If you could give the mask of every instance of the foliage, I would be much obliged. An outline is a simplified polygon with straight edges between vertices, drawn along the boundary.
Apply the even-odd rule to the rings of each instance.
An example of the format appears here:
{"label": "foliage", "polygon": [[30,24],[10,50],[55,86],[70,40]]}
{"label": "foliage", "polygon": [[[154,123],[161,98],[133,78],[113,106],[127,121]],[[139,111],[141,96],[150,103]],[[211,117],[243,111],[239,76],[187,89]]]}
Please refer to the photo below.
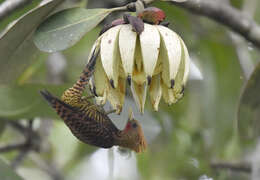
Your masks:
{"label": "foliage", "polygon": [[[252,146],[257,140],[259,128],[259,81],[260,73],[258,64],[248,81],[243,77],[235,47],[230,40],[226,29],[207,19],[195,16],[175,6],[162,2],[157,2],[152,5],[164,10],[170,23],[170,28],[179,33],[186,43],[193,60],[199,66],[204,78],[202,81],[197,80],[189,81],[184,97],[181,102],[173,106],[168,106],[162,102],[160,112],[154,113],[148,105],[145,114],[152,114],[161,130],[158,136],[150,142],[148,152],[137,156],[138,171],[143,179],[198,179],[203,173],[215,179],[245,179],[250,177],[241,173],[231,174],[226,171],[218,171],[210,167],[211,160],[237,162],[244,159],[244,155],[248,150],[253,151]],[[75,81],[85,64],[91,46],[101,28],[96,26],[106,17],[116,9],[92,9],[74,8],[58,12],[42,23],[63,0],[53,0],[43,5],[39,6],[35,3],[21,10],[13,17],[7,17],[0,26],[0,31],[10,22],[19,16],[18,21],[3,31],[0,37],[0,102],[0,121],[1,145],[9,143],[10,137],[16,138],[18,134],[10,133],[4,124],[11,120],[29,119],[37,117],[41,117],[57,119],[56,115],[40,97],[38,91],[46,88],[59,97],[63,90]],[[62,169],[63,176],[74,177],[76,170],[95,149],[89,146],[80,144],[69,133],[60,121],[54,121],[53,133],[50,137],[51,150],[40,154],[44,160],[48,161],[52,158],[58,162],[58,169]],[[52,52],[61,50],[67,60],[66,77],[65,82],[61,85],[52,85],[46,81],[46,68],[44,62],[49,55],[38,50],[37,47],[46,52]],[[250,47],[248,51],[249,57],[256,63],[259,59],[259,50]],[[10,172],[10,168],[0,161],[0,178],[3,172],[11,174],[13,179],[20,179]],[[34,168],[33,160],[27,160],[23,167]],[[237,7],[241,7],[242,1],[231,1]],[[12,154],[7,153],[5,157],[10,158]],[[69,156],[68,160],[63,160],[65,156]],[[150,122],[143,125],[148,126]]]}
{"label": "foliage", "polygon": [[4,180],[24,180],[20,177],[14,172],[13,171],[1,158],[0,161],[0,178]]}

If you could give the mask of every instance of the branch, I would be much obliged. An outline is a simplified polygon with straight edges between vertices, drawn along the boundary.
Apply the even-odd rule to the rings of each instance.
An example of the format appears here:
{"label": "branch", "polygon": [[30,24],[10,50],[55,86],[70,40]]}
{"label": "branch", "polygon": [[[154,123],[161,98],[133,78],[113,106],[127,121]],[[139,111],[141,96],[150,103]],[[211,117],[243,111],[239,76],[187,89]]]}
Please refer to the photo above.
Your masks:
{"label": "branch", "polygon": [[45,161],[47,160],[42,159],[42,157],[37,154],[33,153],[32,152],[29,156],[29,157],[38,167],[44,171],[50,176],[52,180],[62,180],[66,179],[64,178],[62,173],[60,171],[55,164]]}
{"label": "branch", "polygon": [[18,157],[14,157],[16,158],[11,162],[11,167],[14,169],[16,169],[23,161],[26,157],[30,151],[30,149],[24,149],[26,150],[21,150],[17,156]]}
{"label": "branch", "polygon": [[[250,54],[248,50],[248,45],[242,37],[230,31],[228,31],[228,34],[232,41],[236,50],[241,69],[243,73],[245,80],[247,80],[251,77],[250,76],[254,69],[254,65],[251,58]],[[257,4],[258,0],[251,0],[249,1],[245,1],[243,4],[242,11],[246,16],[250,18],[254,17],[255,12],[257,7]]]}
{"label": "branch", "polygon": [[18,150],[24,150],[26,147],[25,143],[20,143],[18,144],[9,145],[1,147],[0,148],[0,153],[9,152],[9,151]]}
{"label": "branch", "polygon": [[245,164],[239,164],[224,162],[218,162],[220,163],[214,162],[216,163],[211,163],[211,167],[215,169],[223,169],[242,172],[249,173],[251,173],[252,169],[250,166],[251,165]]}
{"label": "branch", "polygon": [[222,24],[228,27],[241,35],[246,39],[251,42],[257,47],[260,48],[260,27],[253,19],[248,17],[240,11],[236,9],[231,6],[224,3],[224,4],[214,0],[188,0],[188,1],[181,3],[171,2],[175,5],[186,9],[193,13],[203,16],[205,16],[216,21],[217,22]]}
{"label": "branch", "polygon": [[8,122],[9,124],[10,125],[18,131],[25,136],[25,140],[23,143],[13,144],[1,147],[0,148],[0,153],[3,153],[15,150],[24,151],[28,151],[32,150],[37,152],[40,151],[40,145],[41,141],[40,136],[36,133],[38,132],[33,131],[33,120],[28,120],[28,122],[27,127],[26,127],[18,122],[14,121],[10,121]]}
{"label": "branch", "polygon": [[17,9],[22,7],[28,3],[29,3],[33,0],[7,0],[3,2],[0,5],[0,20],[1,20],[10,14]]}

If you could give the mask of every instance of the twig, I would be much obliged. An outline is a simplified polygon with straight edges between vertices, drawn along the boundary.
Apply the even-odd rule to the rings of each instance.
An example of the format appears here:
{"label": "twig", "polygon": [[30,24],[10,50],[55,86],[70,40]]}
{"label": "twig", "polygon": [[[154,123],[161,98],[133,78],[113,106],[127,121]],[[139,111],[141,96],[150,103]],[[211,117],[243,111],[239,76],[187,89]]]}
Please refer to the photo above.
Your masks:
{"label": "twig", "polygon": [[[235,47],[240,65],[244,76],[245,80],[248,80],[250,76],[254,69],[254,67],[249,51],[248,45],[243,38],[236,34],[230,31],[228,33]],[[251,0],[249,1],[245,1],[243,5],[242,11],[247,17],[252,18],[253,18],[255,12],[257,7],[257,4],[258,0]]]}
{"label": "twig", "polygon": [[9,152],[9,151],[18,150],[23,150],[25,147],[25,143],[20,143],[18,144],[9,145],[2,147],[0,147],[0,153]]}
{"label": "twig", "polygon": [[20,151],[16,158],[11,162],[11,167],[14,169],[16,169],[23,161],[26,157],[30,151],[31,150],[27,148],[27,149]]}
{"label": "twig", "polygon": [[29,156],[32,161],[40,168],[48,174],[49,174],[49,175],[52,179],[53,180],[63,180],[64,178],[61,172],[57,169],[55,165],[52,164],[47,162],[41,158],[38,154],[33,153],[32,152]]}
{"label": "twig", "polygon": [[16,121],[8,121],[8,125],[9,125],[21,133],[21,134],[25,135],[29,132],[27,132],[27,128],[18,122]]}
{"label": "twig", "polygon": [[214,162],[216,163],[211,163],[211,165],[210,166],[215,169],[222,169],[226,170],[237,171],[241,172],[250,173],[252,172],[252,167],[251,169],[250,165],[246,164],[243,163],[239,164],[224,162]]}
{"label": "twig", "polygon": [[15,150],[16,150],[20,151],[17,157],[12,161],[11,165],[14,169],[15,168],[20,165],[25,158],[29,153],[30,151],[34,151],[38,152],[40,149],[40,139],[39,135],[35,132],[33,130],[33,120],[29,120],[28,123],[27,127],[26,127],[15,121],[9,122],[9,124],[25,136],[25,142],[17,144],[12,145],[8,145],[4,147],[0,147],[0,153],[9,152]]}
{"label": "twig", "polygon": [[39,135],[37,133],[32,130],[32,122],[30,122],[32,120],[29,120],[29,121],[28,127],[23,126],[23,125],[16,121],[8,121],[9,126],[10,125],[26,137],[30,136],[35,137],[37,137],[38,139]]}
{"label": "twig", "polygon": [[[215,21],[228,27],[234,31],[238,33],[257,47],[260,48],[260,26],[252,19],[254,18],[249,17],[241,11],[231,6],[226,3],[222,3],[218,1],[214,0],[188,0],[185,2],[170,2],[175,5],[186,9],[193,13],[203,16],[205,16]],[[149,4],[157,0],[143,0],[146,4]],[[134,6],[134,3],[130,4]]]}
{"label": "twig", "polygon": [[22,7],[28,3],[29,3],[33,0],[7,0],[3,2],[0,5],[0,21],[5,17],[7,16],[17,9]]}
{"label": "twig", "polygon": [[188,1],[181,3],[171,2],[175,5],[186,9],[193,13],[200,15],[205,16],[218,22],[228,27],[234,31],[238,33],[257,47],[260,48],[260,27],[253,19],[248,17],[240,11],[236,9],[231,6],[224,3],[224,4],[214,0],[188,0]]}

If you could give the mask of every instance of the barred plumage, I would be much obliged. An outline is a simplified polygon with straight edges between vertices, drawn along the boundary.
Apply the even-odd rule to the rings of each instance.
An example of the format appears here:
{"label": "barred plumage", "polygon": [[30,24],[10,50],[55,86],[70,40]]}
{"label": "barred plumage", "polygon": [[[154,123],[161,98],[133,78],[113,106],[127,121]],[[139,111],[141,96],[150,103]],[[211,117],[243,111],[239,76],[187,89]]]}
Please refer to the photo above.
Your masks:
{"label": "barred plumage", "polygon": [[[128,122],[126,128],[122,131],[116,128],[116,127],[107,115],[105,111],[98,106],[92,103],[85,98],[82,97],[85,87],[88,83],[90,78],[93,73],[96,62],[97,56],[100,54],[94,50],[92,55],[82,74],[77,82],[70,88],[65,91],[62,96],[61,100],[54,96],[46,90],[40,92],[43,96],[51,105],[55,109],[57,113],[64,121],[74,135],[80,140],[85,143],[96,146],[104,148],[109,148],[115,145],[126,147],[134,150],[137,152],[143,151],[145,149],[146,145],[142,130],[138,122],[131,118]],[[135,126],[131,127],[133,123]]]}

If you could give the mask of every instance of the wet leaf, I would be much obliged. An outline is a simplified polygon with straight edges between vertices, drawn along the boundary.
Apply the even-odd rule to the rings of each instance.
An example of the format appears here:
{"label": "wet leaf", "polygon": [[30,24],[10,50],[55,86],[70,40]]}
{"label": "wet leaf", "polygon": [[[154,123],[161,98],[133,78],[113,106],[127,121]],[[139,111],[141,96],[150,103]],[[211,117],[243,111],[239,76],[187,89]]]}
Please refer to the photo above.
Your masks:
{"label": "wet leaf", "polygon": [[72,9],[67,9],[59,12],[50,17],[43,23],[39,26],[35,34],[34,38],[34,42],[41,51],[50,52],[60,51],[68,48],[72,46],[80,40],[85,34],[98,25],[98,23],[102,21],[109,13],[114,10],[108,9],[94,9],[74,8],[70,8]]}
{"label": "wet leaf", "polygon": [[0,161],[0,179],[3,180],[23,180],[23,178],[22,178],[15,173],[11,168],[10,166],[5,163],[1,158]]}
{"label": "wet leaf", "polygon": [[47,103],[40,95],[39,91],[44,89],[48,90],[58,97],[61,96],[62,92],[65,90],[66,86],[45,85],[31,84],[28,84],[20,86],[14,86],[0,85],[0,102],[5,102],[0,104],[0,118],[13,119],[30,118],[42,116],[40,117],[57,117],[56,114]]}
{"label": "wet leaf", "polygon": [[259,94],[260,90],[260,63],[259,63],[252,74],[245,87],[242,93],[242,95],[240,101],[238,112],[238,128],[240,136],[245,140],[251,139],[259,136],[260,134],[260,98]]}
{"label": "wet leaf", "polygon": [[0,62],[1,66],[0,67],[0,83],[8,83],[18,78],[21,73],[39,56],[39,52],[32,42],[32,34],[35,29],[49,13],[53,11],[55,7],[60,4],[64,0],[54,0],[42,5],[37,7],[33,9],[18,19],[16,23],[15,23],[0,36],[0,57],[1,55]]}
{"label": "wet leaf", "polygon": [[[38,1],[33,1],[24,5],[23,7],[16,9],[16,11],[14,11],[6,16],[2,18],[1,17],[0,30],[4,30],[8,25],[10,23],[17,19],[29,11],[34,8],[38,5],[39,5],[40,1],[36,0]],[[0,2],[1,4],[1,0]]]}

